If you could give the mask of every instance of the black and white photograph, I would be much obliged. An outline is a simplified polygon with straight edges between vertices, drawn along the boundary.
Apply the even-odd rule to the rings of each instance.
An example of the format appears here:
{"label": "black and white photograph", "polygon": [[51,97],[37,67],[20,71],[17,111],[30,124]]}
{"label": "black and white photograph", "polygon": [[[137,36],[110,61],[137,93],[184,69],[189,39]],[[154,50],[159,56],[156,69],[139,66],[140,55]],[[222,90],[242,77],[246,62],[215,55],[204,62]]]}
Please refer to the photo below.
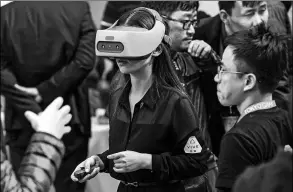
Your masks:
{"label": "black and white photograph", "polygon": [[1,142],[1,192],[292,192],[293,139],[292,118],[292,38],[293,34],[292,19],[292,1],[269,0],[265,1],[100,1],[20,1],[1,1]]}

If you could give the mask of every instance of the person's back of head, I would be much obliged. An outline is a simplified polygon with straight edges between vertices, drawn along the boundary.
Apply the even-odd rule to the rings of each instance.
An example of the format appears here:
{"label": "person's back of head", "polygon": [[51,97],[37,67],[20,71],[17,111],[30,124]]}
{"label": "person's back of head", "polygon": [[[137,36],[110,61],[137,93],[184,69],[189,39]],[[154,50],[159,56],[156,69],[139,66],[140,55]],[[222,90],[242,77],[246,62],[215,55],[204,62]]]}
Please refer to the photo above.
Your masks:
{"label": "person's back of head", "polygon": [[198,10],[199,5],[198,1],[146,1],[144,2],[143,2],[142,6],[152,9],[156,10],[159,14],[167,16],[169,16],[176,11],[183,11]]}
{"label": "person's back of head", "polygon": [[278,153],[274,159],[268,163],[262,164],[256,167],[250,167],[245,170],[239,177],[236,182],[233,188],[233,192],[292,192],[292,152],[285,152],[281,148]]}
{"label": "person's back of head", "polygon": [[233,48],[233,53],[236,59],[240,61],[237,66],[238,70],[244,72],[253,74],[255,76],[260,93],[272,93],[277,86],[287,66],[288,54],[287,42],[287,37],[275,34],[273,34],[265,24],[262,23],[250,29],[237,32],[228,37],[227,38],[225,43]]}

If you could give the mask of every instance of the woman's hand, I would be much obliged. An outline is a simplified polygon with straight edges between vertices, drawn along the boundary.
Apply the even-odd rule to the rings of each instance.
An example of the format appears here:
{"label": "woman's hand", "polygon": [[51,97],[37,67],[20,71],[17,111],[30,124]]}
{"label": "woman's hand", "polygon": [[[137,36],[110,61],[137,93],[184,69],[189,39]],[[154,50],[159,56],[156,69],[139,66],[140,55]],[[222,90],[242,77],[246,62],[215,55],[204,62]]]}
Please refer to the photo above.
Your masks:
{"label": "woman's hand", "polygon": [[73,116],[69,113],[71,108],[67,105],[61,107],[63,103],[63,99],[60,97],[58,97],[42,112],[38,115],[30,111],[25,111],[25,116],[31,124],[33,129],[38,132],[42,132],[50,134],[58,138],[59,139],[61,139],[64,134],[69,132],[72,129],[68,126],[66,126],[69,122]]}
{"label": "woman's hand", "polygon": [[149,154],[144,154],[132,151],[122,151],[124,152],[120,152],[110,155],[107,156],[108,159],[113,159],[114,161],[114,166],[113,170],[118,173],[122,173],[131,172],[142,169],[152,169],[152,156]]}
{"label": "woman's hand", "polygon": [[[98,155],[94,155],[88,158],[84,161],[79,164],[75,169],[71,175],[71,179],[75,182],[79,182],[82,183],[93,178],[94,177],[102,170],[104,169],[104,164]],[[84,168],[86,173],[88,173],[83,178],[79,180],[74,174],[77,171],[82,169],[83,168]],[[90,173],[90,169],[93,167],[94,167],[92,171]]]}

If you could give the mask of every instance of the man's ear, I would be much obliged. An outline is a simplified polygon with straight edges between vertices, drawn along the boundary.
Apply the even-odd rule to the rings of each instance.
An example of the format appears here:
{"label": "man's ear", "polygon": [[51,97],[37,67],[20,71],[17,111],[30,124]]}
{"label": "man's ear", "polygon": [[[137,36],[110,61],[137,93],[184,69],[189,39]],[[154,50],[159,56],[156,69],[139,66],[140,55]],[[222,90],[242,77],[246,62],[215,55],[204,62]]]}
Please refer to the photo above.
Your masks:
{"label": "man's ear", "polygon": [[152,56],[156,56],[155,57],[159,56],[162,52],[162,45],[161,44],[152,52]]}
{"label": "man's ear", "polygon": [[229,14],[224,10],[220,10],[220,14],[218,15],[220,15],[220,19],[221,19],[223,23],[227,25],[228,24],[228,20]]}
{"label": "man's ear", "polygon": [[246,75],[245,85],[244,87],[244,91],[248,91],[253,89],[256,85],[257,83],[257,79],[255,75],[251,73],[250,73]]}

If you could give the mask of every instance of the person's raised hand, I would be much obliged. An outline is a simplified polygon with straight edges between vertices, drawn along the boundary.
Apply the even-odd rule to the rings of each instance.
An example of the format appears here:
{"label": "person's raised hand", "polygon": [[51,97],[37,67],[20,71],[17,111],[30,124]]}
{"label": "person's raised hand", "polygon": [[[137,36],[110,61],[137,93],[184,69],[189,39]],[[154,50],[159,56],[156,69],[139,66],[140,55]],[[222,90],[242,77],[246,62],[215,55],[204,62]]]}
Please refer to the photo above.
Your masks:
{"label": "person's raised hand", "polygon": [[193,40],[189,45],[188,49],[188,53],[192,54],[191,55],[191,56],[200,58],[200,59],[204,58],[208,58],[210,53],[212,49],[211,46],[204,41],[200,40]]}
{"label": "person's raised hand", "polygon": [[24,115],[28,120],[31,124],[33,129],[38,132],[42,132],[50,134],[54,136],[59,139],[61,139],[64,134],[70,132],[71,128],[68,126],[66,126],[69,122],[73,116],[69,113],[71,108],[67,105],[61,107],[63,103],[63,98],[59,97],[58,97],[42,112],[38,115],[30,111],[26,111]]}

